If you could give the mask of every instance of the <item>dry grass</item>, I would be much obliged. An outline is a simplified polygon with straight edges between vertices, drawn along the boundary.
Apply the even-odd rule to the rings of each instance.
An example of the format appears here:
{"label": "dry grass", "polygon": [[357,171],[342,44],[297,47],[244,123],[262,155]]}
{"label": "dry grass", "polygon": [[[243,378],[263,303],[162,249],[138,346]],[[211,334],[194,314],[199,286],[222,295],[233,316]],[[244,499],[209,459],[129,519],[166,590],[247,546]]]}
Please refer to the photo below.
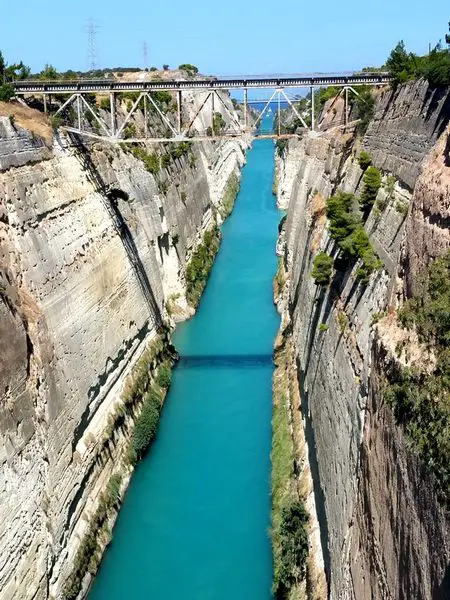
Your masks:
{"label": "dry grass", "polygon": [[29,131],[45,140],[47,144],[51,144],[53,135],[51,123],[47,116],[37,110],[15,102],[8,103],[0,101],[0,116],[13,117],[15,123],[20,127]]}

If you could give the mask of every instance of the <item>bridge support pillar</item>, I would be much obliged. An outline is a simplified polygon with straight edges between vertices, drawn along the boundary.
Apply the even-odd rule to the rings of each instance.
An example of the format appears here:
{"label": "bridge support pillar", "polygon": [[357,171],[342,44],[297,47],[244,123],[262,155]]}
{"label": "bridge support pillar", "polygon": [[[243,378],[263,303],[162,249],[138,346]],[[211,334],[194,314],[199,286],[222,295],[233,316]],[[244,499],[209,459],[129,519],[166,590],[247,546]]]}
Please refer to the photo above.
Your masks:
{"label": "bridge support pillar", "polygon": [[116,131],[115,123],[116,105],[116,97],[114,92],[110,92],[110,103],[111,121],[111,125],[110,126],[111,130],[111,134],[114,138]]}
{"label": "bridge support pillar", "polygon": [[82,119],[81,100],[81,95],[79,94],[77,94],[77,115],[78,129],[81,130],[82,128]]}
{"label": "bridge support pillar", "polygon": [[282,135],[281,134],[281,89],[278,90],[277,107],[277,124],[278,136]]}
{"label": "bridge support pillar", "polygon": [[310,89],[311,95],[311,130],[314,131],[315,127],[315,107],[314,88],[312,85]]}
{"label": "bridge support pillar", "polygon": [[244,130],[246,133],[248,126],[248,117],[247,113],[248,109],[248,91],[246,87],[244,90]]}
{"label": "bridge support pillar", "polygon": [[178,134],[181,135],[182,133],[182,91],[178,89],[177,96],[177,105],[178,125]]}
{"label": "bridge support pillar", "polygon": [[348,87],[345,87],[344,90],[344,110],[345,116],[344,114],[345,122],[345,126],[347,126],[348,122]]}
{"label": "bridge support pillar", "polygon": [[44,112],[46,115],[47,113],[47,96],[45,93],[43,96]]}

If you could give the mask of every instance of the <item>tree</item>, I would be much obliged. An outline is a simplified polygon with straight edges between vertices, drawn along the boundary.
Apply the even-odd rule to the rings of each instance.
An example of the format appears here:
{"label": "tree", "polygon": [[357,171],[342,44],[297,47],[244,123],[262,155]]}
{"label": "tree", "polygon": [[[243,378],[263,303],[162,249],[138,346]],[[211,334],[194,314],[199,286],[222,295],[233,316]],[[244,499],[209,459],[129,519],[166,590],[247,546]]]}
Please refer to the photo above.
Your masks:
{"label": "tree", "polygon": [[163,70],[165,71],[169,70],[169,65],[167,64],[163,64]]}
{"label": "tree", "polygon": [[364,210],[370,209],[373,205],[376,199],[376,197],[381,186],[381,175],[378,169],[373,166],[369,166],[366,171],[363,178],[364,186],[360,198],[360,203]]}
{"label": "tree", "polygon": [[333,266],[333,261],[332,257],[325,252],[321,250],[314,259],[313,263],[313,267],[311,275],[315,281],[316,285],[326,286],[330,282]]}
{"label": "tree", "polygon": [[358,217],[351,211],[354,203],[354,198],[353,194],[340,192],[336,196],[330,197],[327,201],[327,216],[330,222],[329,227],[331,237],[339,243],[354,231],[359,222]]}
{"label": "tree", "polygon": [[386,66],[393,78],[393,87],[395,88],[400,84],[415,77],[417,65],[416,62],[417,57],[411,53],[408,53],[402,39],[391,52],[389,57],[386,62]]}
{"label": "tree", "polygon": [[58,73],[56,69],[51,65],[50,64],[46,64],[42,72],[40,73],[39,78],[42,80],[46,80],[57,79],[58,77]]}
{"label": "tree", "polygon": [[188,63],[184,63],[184,64],[179,65],[178,69],[181,70],[185,71],[188,75],[189,76],[193,76],[197,74],[199,70],[196,66]]}
{"label": "tree", "polygon": [[3,83],[3,78],[5,70],[6,63],[5,62],[4,57],[1,51],[0,52],[0,83]]}
{"label": "tree", "polygon": [[359,156],[358,161],[359,165],[364,172],[371,164],[371,158],[370,154],[366,151],[362,150]]}

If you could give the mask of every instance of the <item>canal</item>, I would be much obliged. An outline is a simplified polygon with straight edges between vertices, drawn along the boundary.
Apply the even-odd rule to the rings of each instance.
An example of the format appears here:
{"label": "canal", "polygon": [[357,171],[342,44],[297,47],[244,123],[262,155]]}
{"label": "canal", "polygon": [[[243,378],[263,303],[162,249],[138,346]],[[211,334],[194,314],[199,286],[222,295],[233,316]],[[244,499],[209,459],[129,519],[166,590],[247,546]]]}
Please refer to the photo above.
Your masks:
{"label": "canal", "polygon": [[272,280],[276,270],[275,244],[280,216],[272,193],[274,145],[269,139],[254,142],[243,171],[240,191],[233,212],[223,227],[222,243],[197,313],[193,318],[177,327],[173,342],[181,356],[162,415],[156,440],[134,474],[113,533],[113,539],[106,553],[89,596],[89,600],[271,600],[272,558],[270,538],[270,481],[272,348],[278,325],[278,317],[272,300]]}

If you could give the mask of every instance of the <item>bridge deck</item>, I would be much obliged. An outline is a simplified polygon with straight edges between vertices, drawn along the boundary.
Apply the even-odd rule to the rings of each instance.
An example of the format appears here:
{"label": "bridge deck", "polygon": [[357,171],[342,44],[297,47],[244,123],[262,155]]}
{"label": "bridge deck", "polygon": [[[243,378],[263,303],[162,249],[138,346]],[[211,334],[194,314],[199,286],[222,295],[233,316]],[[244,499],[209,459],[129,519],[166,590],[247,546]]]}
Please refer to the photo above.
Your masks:
{"label": "bridge deck", "polygon": [[13,83],[16,94],[27,94],[31,93],[48,94],[62,94],[82,92],[86,93],[99,92],[154,91],[163,90],[171,91],[182,90],[242,89],[269,88],[293,88],[312,87],[374,85],[388,84],[391,80],[391,76],[387,73],[370,73],[345,76],[341,75],[316,75],[307,77],[235,79],[187,80],[176,81],[172,80],[162,81],[130,82],[124,82],[113,80],[41,81],[17,81]]}

